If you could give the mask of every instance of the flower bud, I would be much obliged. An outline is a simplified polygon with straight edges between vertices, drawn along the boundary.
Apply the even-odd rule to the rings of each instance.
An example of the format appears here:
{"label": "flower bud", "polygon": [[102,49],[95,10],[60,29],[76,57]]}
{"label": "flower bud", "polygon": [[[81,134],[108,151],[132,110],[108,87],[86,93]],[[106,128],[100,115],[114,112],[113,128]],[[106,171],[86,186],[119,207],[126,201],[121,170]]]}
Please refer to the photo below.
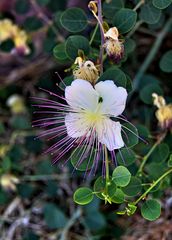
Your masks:
{"label": "flower bud", "polygon": [[98,10],[97,8],[96,1],[90,1],[88,5],[88,7],[90,10],[91,11],[95,13],[96,14]]}
{"label": "flower bud", "polygon": [[99,74],[98,70],[92,61],[83,61],[79,56],[77,59],[76,57],[75,63],[78,64],[78,67],[73,71],[74,79],[81,79],[86,80],[93,84],[93,86],[96,82],[99,76]]}
{"label": "flower bud", "polygon": [[0,145],[0,158],[6,157],[5,156],[8,151],[9,151],[10,147],[10,145],[5,144],[1,144],[3,145]]}
{"label": "flower bud", "polygon": [[104,34],[105,39],[105,43],[104,46],[108,56],[112,59],[113,62],[118,64],[119,62],[122,58],[124,54],[124,46],[122,42],[118,39],[119,35],[118,29],[115,27],[111,28]]}
{"label": "flower bud", "polygon": [[158,109],[155,114],[157,119],[159,122],[161,128],[164,129],[170,129],[171,131],[172,127],[172,104],[166,104],[166,103],[165,99],[161,96],[159,96],[155,93],[152,94],[153,100],[153,102],[155,106],[157,106]]}
{"label": "flower bud", "polygon": [[12,112],[12,113],[17,114],[23,113],[27,110],[26,109],[24,102],[24,99],[20,96],[16,94],[12,95],[7,99],[7,106],[9,106]]}
{"label": "flower bud", "polygon": [[0,179],[0,183],[3,188],[7,191],[16,191],[16,184],[20,183],[19,182],[19,179],[15,176],[11,174],[3,174]]}

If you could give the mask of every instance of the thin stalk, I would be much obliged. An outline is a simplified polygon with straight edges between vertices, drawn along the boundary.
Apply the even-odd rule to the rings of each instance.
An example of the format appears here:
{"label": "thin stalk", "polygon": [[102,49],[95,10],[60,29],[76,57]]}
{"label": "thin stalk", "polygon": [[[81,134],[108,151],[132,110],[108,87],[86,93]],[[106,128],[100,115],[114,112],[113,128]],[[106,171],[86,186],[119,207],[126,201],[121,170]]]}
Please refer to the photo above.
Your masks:
{"label": "thin stalk", "polygon": [[165,137],[166,135],[166,133],[164,134],[157,140],[149,151],[143,158],[142,162],[138,170],[137,175],[141,173],[142,173],[144,167],[148,159],[153,152],[156,148],[162,141]]}
{"label": "thin stalk", "polygon": [[98,17],[99,21],[97,22],[99,22],[101,37],[101,42],[100,53],[99,57],[100,65],[100,72],[102,75],[103,71],[103,59],[104,47],[103,49],[104,41],[104,34],[103,25],[102,10],[102,5],[101,0],[97,0],[98,12]]}
{"label": "thin stalk", "polygon": [[108,189],[109,179],[109,163],[108,154],[106,146],[104,146],[105,154],[105,162],[106,176],[106,193]]}
{"label": "thin stalk", "polygon": [[133,90],[138,90],[140,82],[141,79],[144,74],[153,60],[157,53],[160,47],[162,42],[169,30],[172,23],[172,17],[170,18],[169,18],[161,31],[157,36],[157,37],[153,45],[153,46],[150,51],[143,63],[135,77],[133,83]]}
{"label": "thin stalk", "polygon": [[133,8],[134,11],[138,10],[145,2],[145,0],[140,0],[137,5]]}
{"label": "thin stalk", "polygon": [[96,27],[95,28],[91,38],[89,42],[90,46],[91,45],[94,39],[98,29],[99,24],[97,23]]}
{"label": "thin stalk", "polygon": [[160,182],[162,181],[160,180],[162,180],[168,175],[171,173],[172,173],[172,168],[171,168],[160,177],[146,190],[133,204],[133,205],[137,205],[139,201],[140,201],[144,198],[145,198],[148,193]]}

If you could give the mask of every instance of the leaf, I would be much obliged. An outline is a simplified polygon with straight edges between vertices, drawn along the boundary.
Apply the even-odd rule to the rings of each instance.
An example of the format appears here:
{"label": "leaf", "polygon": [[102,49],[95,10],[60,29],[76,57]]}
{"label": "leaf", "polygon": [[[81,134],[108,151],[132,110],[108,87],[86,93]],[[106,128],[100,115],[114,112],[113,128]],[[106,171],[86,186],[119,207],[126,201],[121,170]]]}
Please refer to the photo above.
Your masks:
{"label": "leaf", "polygon": [[114,204],[115,203],[119,204],[124,202],[124,194],[122,190],[118,188],[117,189],[114,195],[113,196],[112,198],[111,196],[111,200]]}
{"label": "leaf", "polygon": [[121,151],[117,153],[116,157],[119,164],[119,165],[128,166],[135,162],[136,158],[135,153],[130,149],[122,148],[124,149],[119,150]]}
{"label": "leaf", "polygon": [[117,186],[123,187],[127,186],[130,181],[131,175],[131,174],[126,167],[122,166],[118,166],[118,168],[117,166],[113,172],[112,176],[112,180],[114,181]]}
{"label": "leaf", "polygon": [[[88,147],[84,145],[80,147],[79,147],[75,150],[73,152],[71,156],[71,162],[73,166],[76,170],[82,171],[86,171],[92,168],[95,157],[96,152],[94,151],[96,150],[90,151],[92,152],[87,152],[87,154],[83,153],[86,149]],[[81,157],[82,155],[82,159]]]}
{"label": "leaf", "polygon": [[137,143],[138,145],[138,132],[137,128],[133,125],[132,125],[129,123],[123,123],[122,126],[123,131],[122,132],[122,136],[126,146],[128,147],[132,147],[136,145]]}
{"label": "leaf", "polygon": [[61,43],[57,45],[56,45],[53,50],[54,57],[58,60],[60,61],[64,61],[68,58],[66,54],[65,47],[65,43]]}
{"label": "leaf", "polygon": [[172,167],[172,154],[171,154],[168,161],[168,166],[171,167]]}
{"label": "leaf", "polygon": [[84,30],[87,26],[88,25],[87,18],[87,17],[83,10],[79,8],[70,8],[65,11],[64,12],[61,16],[60,21],[63,27],[68,31],[74,33],[80,32]]}
{"label": "leaf", "polygon": [[90,203],[93,199],[93,193],[91,189],[86,187],[80,187],[82,188],[78,188],[75,192],[73,197],[74,201],[78,204],[83,205]]}
{"label": "leaf", "polygon": [[84,219],[86,226],[91,230],[96,231],[101,230],[104,226],[105,228],[106,222],[105,217],[100,212],[96,211],[92,212],[91,213],[86,215]]}
{"label": "leaf", "polygon": [[149,4],[145,4],[141,7],[141,11],[139,16],[141,20],[142,20],[149,24],[154,24],[158,22],[161,16],[161,11],[162,10],[158,9],[151,4],[153,3],[147,3]]}
{"label": "leaf", "polygon": [[135,177],[132,176],[128,185],[122,189],[124,193],[128,196],[132,197],[137,195],[141,192],[142,188],[142,183],[139,178]]}
{"label": "leaf", "polygon": [[151,83],[147,85],[142,89],[141,89],[140,93],[140,97],[143,102],[147,104],[153,104],[152,92],[153,93],[157,93],[158,95],[162,95],[163,93],[162,89],[159,85],[155,84],[152,83],[151,85]]}
{"label": "leaf", "polygon": [[153,0],[152,2],[155,7],[160,9],[164,9],[168,7],[172,2],[172,0]]}
{"label": "leaf", "polygon": [[150,161],[151,159],[152,161],[157,163],[161,163],[166,161],[169,155],[170,149],[169,151],[169,146],[167,144],[163,143],[159,144],[153,152],[150,157]]}
{"label": "leaf", "polygon": [[35,31],[42,27],[43,25],[42,21],[36,17],[32,16],[34,17],[27,17],[23,24],[24,29],[27,31]]}
{"label": "leaf", "polygon": [[124,1],[122,0],[111,0],[111,1],[107,3],[106,0],[103,4],[103,13],[105,17],[109,19],[113,18],[115,12],[124,7]]}
{"label": "leaf", "polygon": [[172,50],[168,51],[162,56],[162,57],[159,64],[161,70],[165,72],[170,73],[172,72]]}
{"label": "leaf", "polygon": [[50,229],[63,228],[66,224],[67,223],[67,219],[63,212],[54,204],[51,203],[47,203],[44,207],[43,211],[44,215],[45,221],[47,225]]}
{"label": "leaf", "polygon": [[125,54],[129,54],[133,52],[135,50],[136,46],[136,42],[132,39],[129,38],[125,40],[124,44]]}
{"label": "leaf", "polygon": [[118,86],[126,87],[126,84],[127,80],[125,74],[123,71],[116,67],[113,67],[107,70],[102,74],[98,80],[98,82],[100,81],[113,80],[114,83]]}
{"label": "leaf", "polygon": [[161,207],[160,203],[157,200],[153,199],[149,199],[151,200],[147,200],[142,206],[141,209],[141,213],[144,218],[150,221],[153,221],[157,219],[157,217],[158,219],[161,213]]}
{"label": "leaf", "polygon": [[66,53],[68,57],[72,60],[76,60],[75,59],[78,55],[78,50],[82,50],[86,56],[87,55],[89,54],[90,46],[89,48],[89,43],[88,39],[84,37],[79,35],[74,35],[76,36],[71,36],[67,39],[65,47],[66,49]]}
{"label": "leaf", "polygon": [[123,8],[119,10],[115,15],[112,21],[114,26],[116,26],[119,30],[120,34],[122,34],[126,33],[131,30],[134,26],[136,22],[137,18],[137,14],[136,11],[135,11],[127,8]]}

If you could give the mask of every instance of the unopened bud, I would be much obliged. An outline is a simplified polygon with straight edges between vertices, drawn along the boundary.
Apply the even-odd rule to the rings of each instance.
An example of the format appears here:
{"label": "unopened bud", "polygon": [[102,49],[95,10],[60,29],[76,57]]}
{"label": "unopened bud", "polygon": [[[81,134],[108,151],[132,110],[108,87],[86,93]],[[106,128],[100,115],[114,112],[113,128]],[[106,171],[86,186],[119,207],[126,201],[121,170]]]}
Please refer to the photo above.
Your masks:
{"label": "unopened bud", "polygon": [[23,98],[20,96],[16,94],[12,95],[7,99],[7,106],[9,106],[11,110],[14,114],[23,113],[27,110],[26,109]]}
{"label": "unopened bud", "polygon": [[19,182],[19,179],[15,176],[11,174],[3,174],[0,179],[0,183],[3,188],[7,191],[16,191],[16,184],[20,183]]}
{"label": "unopened bud", "polygon": [[97,8],[96,1],[90,1],[88,5],[88,7],[90,10],[91,11],[95,13],[96,14],[98,10]]}
{"label": "unopened bud", "polygon": [[79,65],[78,68],[73,71],[74,78],[77,79],[81,79],[86,80],[93,84],[93,86],[96,82],[99,76],[99,74],[98,70],[92,61],[84,61],[86,62],[82,62],[82,64],[77,64]]}

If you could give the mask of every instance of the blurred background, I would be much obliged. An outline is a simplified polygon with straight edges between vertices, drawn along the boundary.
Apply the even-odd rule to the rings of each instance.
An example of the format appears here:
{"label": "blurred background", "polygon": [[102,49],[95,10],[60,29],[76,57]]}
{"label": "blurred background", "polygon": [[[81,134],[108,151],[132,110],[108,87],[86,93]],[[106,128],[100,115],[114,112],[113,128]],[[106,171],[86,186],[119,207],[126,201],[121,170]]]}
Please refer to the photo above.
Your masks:
{"label": "blurred background", "polygon": [[[56,72],[63,78],[71,75],[71,72],[63,72],[71,66],[72,61],[58,61],[53,55],[53,48],[59,43],[63,43],[69,34],[61,25],[59,20],[61,14],[65,9],[75,6],[83,8],[90,20],[95,22],[87,8],[88,1],[70,0],[0,0],[0,185],[0,240],[87,240],[110,239],[135,240],[172,240],[172,229],[170,209],[172,200],[170,190],[160,194],[164,208],[161,218],[155,222],[149,223],[136,213],[133,217],[117,216],[115,212],[119,206],[107,206],[96,198],[89,206],[79,207],[73,201],[73,193],[79,185],[90,185],[91,179],[83,180],[83,174],[75,171],[73,175],[70,164],[64,167],[51,164],[51,156],[43,154],[49,143],[35,138],[41,130],[31,127],[35,109],[31,106],[32,102],[30,96],[48,97],[50,96],[38,88],[44,88],[54,92],[60,91],[56,84],[60,82]],[[155,84],[164,95],[170,96],[172,84],[170,73],[161,71],[159,67],[159,59],[168,49],[172,48],[171,34],[172,28],[166,32],[159,50],[152,61],[140,74],[139,69],[151,48],[159,33],[163,28],[166,19],[171,14],[169,9],[159,22],[151,25],[142,24],[133,35],[132,41],[126,45],[127,55],[124,60],[122,67],[132,80],[138,72],[141,76],[140,90],[148,84]],[[149,131],[157,131],[157,122],[154,116],[155,109],[151,104],[151,96],[146,96],[147,90],[143,93],[135,93],[127,107],[129,119],[140,127],[145,136],[149,136]],[[88,36],[93,29],[91,25],[81,34]],[[126,1],[127,6],[133,8],[138,1]],[[168,140],[169,146],[172,139],[170,135]],[[7,35],[10,30],[14,34]],[[143,153],[146,147],[142,147]]]}

